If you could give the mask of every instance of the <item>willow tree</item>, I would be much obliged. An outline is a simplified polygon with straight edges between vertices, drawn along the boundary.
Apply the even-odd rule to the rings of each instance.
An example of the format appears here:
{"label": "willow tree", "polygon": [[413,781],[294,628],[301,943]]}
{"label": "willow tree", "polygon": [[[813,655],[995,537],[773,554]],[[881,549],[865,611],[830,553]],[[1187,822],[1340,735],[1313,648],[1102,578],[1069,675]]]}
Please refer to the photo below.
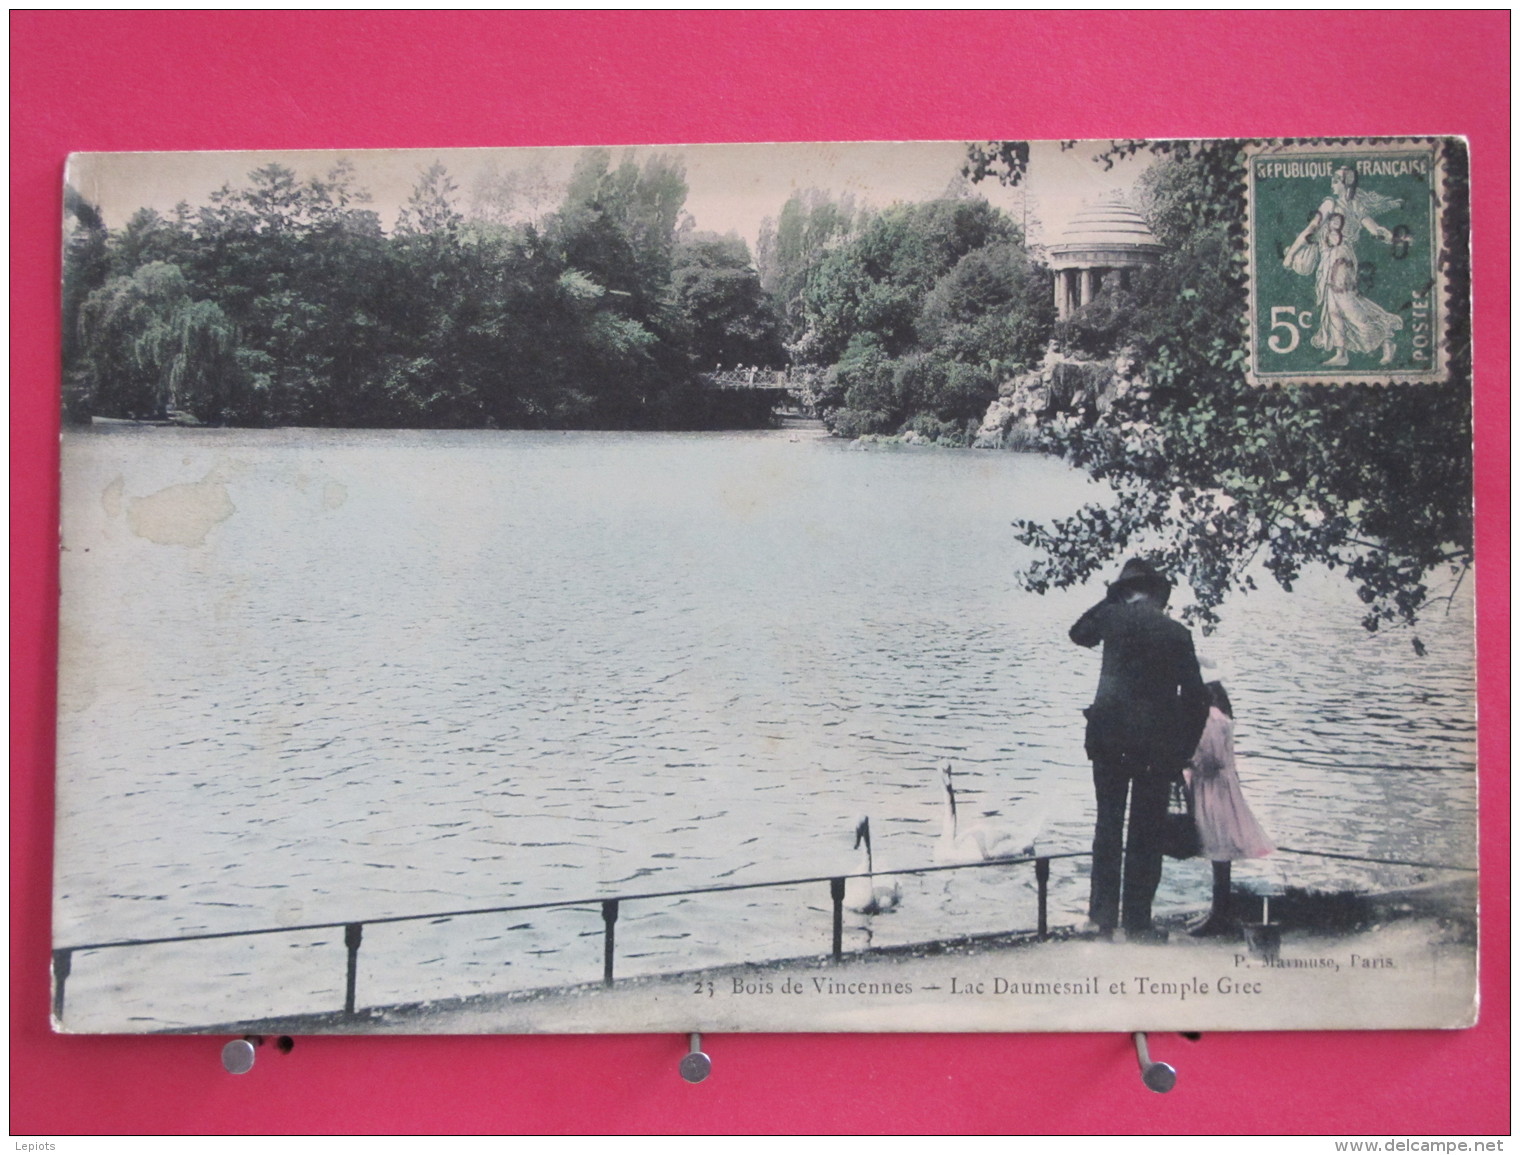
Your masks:
{"label": "willow tree", "polygon": [[237,378],[236,333],[222,309],[212,301],[192,299],[188,283],[178,266],[154,261],[135,270],[131,275],[113,277],[86,299],[81,308],[84,354],[92,384],[94,412],[107,416],[162,419],[177,411],[190,413],[202,421],[218,423],[226,416],[232,385]]}

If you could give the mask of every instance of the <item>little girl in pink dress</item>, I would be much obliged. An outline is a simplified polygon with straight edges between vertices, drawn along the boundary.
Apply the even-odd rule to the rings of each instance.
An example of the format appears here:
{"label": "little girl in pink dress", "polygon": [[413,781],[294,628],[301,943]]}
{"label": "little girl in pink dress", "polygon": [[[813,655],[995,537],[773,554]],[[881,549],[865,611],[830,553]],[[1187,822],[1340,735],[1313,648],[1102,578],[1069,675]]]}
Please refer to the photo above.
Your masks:
{"label": "little girl in pink dress", "polygon": [[1236,928],[1229,914],[1231,861],[1238,859],[1265,857],[1275,849],[1245,802],[1236,772],[1233,745],[1233,713],[1222,683],[1216,679],[1205,684],[1212,701],[1207,725],[1185,774],[1192,793],[1195,818],[1200,837],[1200,855],[1213,861],[1213,889],[1211,910],[1206,920],[1190,932],[1195,936],[1229,934]]}

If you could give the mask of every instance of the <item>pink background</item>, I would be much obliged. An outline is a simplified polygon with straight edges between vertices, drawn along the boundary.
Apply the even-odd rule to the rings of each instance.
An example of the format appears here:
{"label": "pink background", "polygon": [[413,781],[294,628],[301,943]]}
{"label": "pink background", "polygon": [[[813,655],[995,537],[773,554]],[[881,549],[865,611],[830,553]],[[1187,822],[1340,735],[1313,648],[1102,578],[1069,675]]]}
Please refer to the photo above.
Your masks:
{"label": "pink background", "polygon": [[[12,771],[12,1132],[18,1136],[105,1132],[876,1131],[1485,1133],[1509,1131],[1509,13],[1188,14],[135,14],[12,14],[12,44]],[[1121,1035],[708,1036],[716,1072],[703,1086],[687,1086],[675,1074],[683,1037],[300,1038],[289,1056],[264,1047],[252,1074],[232,1078],[219,1067],[220,1038],[52,1037],[47,1024],[56,582],[59,225],[62,163],[70,150],[429,147],[793,140],[1466,134],[1472,145],[1482,803],[1482,1019],[1469,1032],[1153,1035],[1153,1053],[1180,1068],[1178,1089],[1161,1097],[1140,1086],[1129,1039]]]}

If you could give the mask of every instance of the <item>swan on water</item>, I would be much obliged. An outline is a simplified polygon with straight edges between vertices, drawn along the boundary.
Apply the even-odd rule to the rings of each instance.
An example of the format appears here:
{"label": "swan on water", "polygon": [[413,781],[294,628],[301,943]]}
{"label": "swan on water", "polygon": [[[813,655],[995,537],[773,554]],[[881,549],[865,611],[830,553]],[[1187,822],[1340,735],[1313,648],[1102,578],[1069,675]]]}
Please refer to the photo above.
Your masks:
{"label": "swan on water", "polygon": [[855,849],[862,852],[853,877],[846,878],[844,903],[850,910],[869,915],[879,914],[894,909],[901,901],[901,888],[896,880],[889,886],[877,886],[874,881],[869,817],[861,817],[855,829]]}
{"label": "swan on water", "polygon": [[1017,857],[1032,853],[1036,836],[1043,823],[1043,812],[1032,812],[1016,827],[1001,827],[981,820],[963,826],[959,820],[951,763],[945,762],[939,771],[945,796],[941,835],[935,847],[934,859],[937,864],[963,864],[1008,857]]}

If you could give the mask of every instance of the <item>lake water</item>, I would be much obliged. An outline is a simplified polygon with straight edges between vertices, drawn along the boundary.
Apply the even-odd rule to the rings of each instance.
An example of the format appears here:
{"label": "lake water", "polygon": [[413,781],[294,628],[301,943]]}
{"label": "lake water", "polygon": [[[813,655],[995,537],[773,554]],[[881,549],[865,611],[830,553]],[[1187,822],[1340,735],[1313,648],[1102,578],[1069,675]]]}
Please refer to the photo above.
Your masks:
{"label": "lake water", "polygon": [[[869,816],[877,870],[931,865],[944,807],[937,766],[954,763],[964,816],[1038,831],[1041,852],[1088,849],[1093,809],[1080,712],[1096,683],[1098,656],[1067,641],[1066,630],[1102,587],[1037,596],[1019,590],[1015,572],[1028,560],[1008,522],[1066,514],[1102,492],[1059,462],[1017,454],[853,446],[803,430],[718,434],[203,430],[103,426],[65,436],[55,944],[62,945],[606,897],[854,871],[854,824]],[[1226,604],[1223,628],[1198,648],[1222,658],[1236,712],[1242,783],[1264,827],[1284,847],[1458,864],[1475,860],[1472,604],[1466,592],[1421,626],[1422,659],[1403,630],[1367,635],[1349,582],[1309,574],[1291,596],[1269,587]],[[341,929],[77,954],[64,1021],[74,1030],[150,1030],[341,1006],[345,956]],[[360,956],[359,1003],[373,1005],[596,980],[602,972],[600,905],[369,926]],[[619,976],[826,952],[831,924],[827,884],[624,903],[617,929]],[[1033,870],[1025,865],[905,877],[896,911],[846,917],[848,949],[1034,926]],[[1236,867],[1243,886],[1383,887],[1413,882],[1422,872],[1281,854]],[[1058,860],[1050,883],[1053,921],[1079,921],[1086,899],[1086,859]],[[1206,904],[1207,863],[1168,863],[1158,909]]]}

